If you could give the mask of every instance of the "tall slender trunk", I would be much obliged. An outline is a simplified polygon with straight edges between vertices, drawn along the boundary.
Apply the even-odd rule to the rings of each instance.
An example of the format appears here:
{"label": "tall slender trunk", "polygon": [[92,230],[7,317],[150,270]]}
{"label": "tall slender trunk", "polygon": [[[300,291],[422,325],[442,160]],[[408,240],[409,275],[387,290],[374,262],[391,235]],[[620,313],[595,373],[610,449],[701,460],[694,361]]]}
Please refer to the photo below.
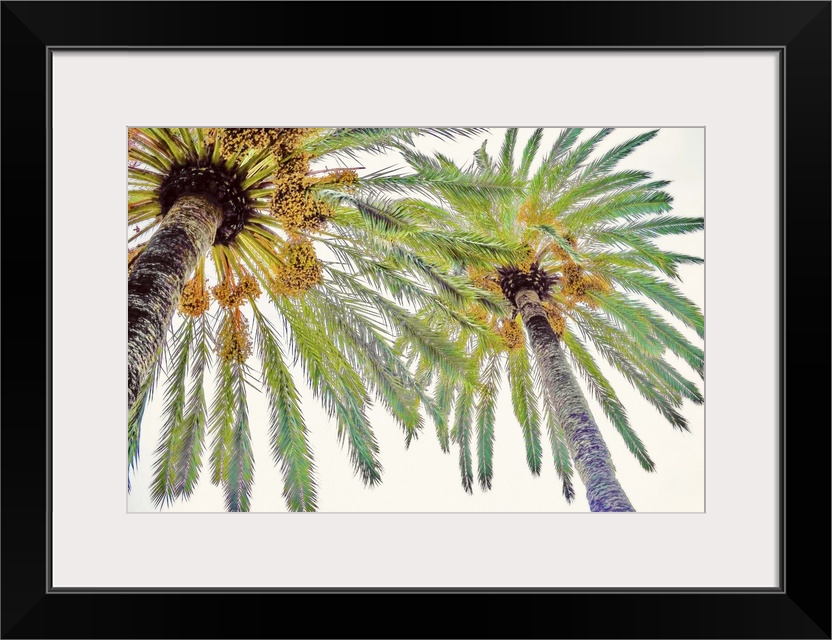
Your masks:
{"label": "tall slender trunk", "polygon": [[609,452],[589,408],[585,397],[559,344],[559,340],[550,325],[537,293],[533,290],[524,288],[516,294],[515,301],[530,337],[531,346],[534,351],[547,400],[564,431],[567,444],[579,476],[587,489],[587,496],[591,511],[635,511],[616,477]]}
{"label": "tall slender trunk", "polygon": [[198,259],[208,251],[223,220],[223,213],[219,206],[200,196],[180,197],[167,213],[131,271],[128,280],[128,409],[134,404],[143,380],[148,373],[162,344],[187,278],[197,265]]}

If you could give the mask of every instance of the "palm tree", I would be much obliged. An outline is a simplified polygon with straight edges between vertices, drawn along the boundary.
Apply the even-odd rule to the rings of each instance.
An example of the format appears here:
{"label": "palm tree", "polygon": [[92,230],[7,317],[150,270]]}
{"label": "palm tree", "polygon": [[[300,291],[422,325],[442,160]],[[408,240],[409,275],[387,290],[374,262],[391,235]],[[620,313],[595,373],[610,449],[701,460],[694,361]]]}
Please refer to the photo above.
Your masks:
{"label": "palm tree", "polygon": [[[446,417],[455,403],[453,431],[439,434],[441,446],[447,451],[449,438],[460,445],[459,463],[464,489],[471,493],[474,475],[471,448],[476,440],[478,481],[483,489],[491,488],[495,406],[502,366],[506,366],[515,414],[523,430],[528,467],[538,475],[542,465],[541,422],[546,425],[556,467],[567,502],[575,496],[571,480],[573,465],[586,488],[592,511],[634,511],[633,505],[617,480],[610,454],[572,368],[581,374],[595,399],[645,471],[656,468],[639,436],[630,425],[626,410],[596,360],[599,354],[677,429],[689,429],[679,409],[683,401],[704,402],[698,387],[668,362],[668,353],[680,358],[702,378],[704,353],[642,299],[650,300],[703,338],[704,323],[701,311],[674,286],[679,264],[700,264],[702,258],[661,250],[652,240],[666,236],[702,231],[704,219],[670,216],[672,198],[664,189],[669,183],[637,170],[614,170],[618,162],[658,134],[653,130],[593,156],[596,146],[613,131],[605,128],[582,140],[582,129],[563,129],[547,154],[539,158],[544,129],[535,129],[516,162],[517,129],[508,129],[497,159],[490,157],[483,143],[471,166],[463,168],[444,155],[429,156],[410,150],[405,155],[410,165],[434,184],[437,201],[411,199],[407,205],[433,215],[439,205],[453,210],[451,217],[431,217],[442,230],[476,232],[504,242],[515,240],[526,248],[525,258],[510,265],[493,264],[484,269],[466,257],[442,255],[440,249],[428,253],[429,258],[456,270],[503,304],[503,311],[495,313],[475,302],[465,310],[478,327],[461,326],[425,307],[420,316],[435,329],[451,336],[472,358],[465,374],[459,381],[434,370],[433,364],[415,354],[422,384],[436,380],[435,400]],[[470,199],[461,200],[446,185],[463,176],[466,180],[514,179],[525,186],[520,192],[503,191],[487,205],[473,206]]]}
{"label": "palm tree", "polygon": [[[419,405],[438,420],[431,398],[421,390],[391,345],[393,333],[407,336],[424,356],[440,362],[446,374],[453,377],[462,359],[445,337],[408,312],[397,300],[449,307],[448,299],[475,301],[482,295],[461,278],[443,276],[430,264],[403,250],[394,237],[405,235],[412,246],[430,246],[436,233],[423,229],[382,195],[390,181],[402,188],[420,182],[412,176],[381,175],[358,178],[357,168],[342,164],[360,153],[407,147],[420,133],[447,138],[470,131],[449,129],[237,129],[149,128],[129,130],[128,251],[128,477],[138,460],[142,416],[158,380],[165,378],[164,427],[155,460],[152,497],[157,507],[192,495],[202,469],[206,435],[211,435],[211,482],[223,486],[228,511],[249,510],[254,467],[247,399],[252,381],[268,396],[271,451],[283,474],[285,499],[290,510],[316,510],[313,457],[287,356],[302,364],[306,380],[337,425],[339,439],[347,445],[356,474],[369,486],[381,481],[378,446],[366,414],[374,392],[412,441],[422,427]],[[453,240],[462,247],[474,244],[491,260],[512,254],[511,247],[466,233]],[[207,369],[215,368],[215,394],[209,406],[205,391]],[[478,184],[453,188],[461,198]],[[418,283],[429,278],[433,288]]]}

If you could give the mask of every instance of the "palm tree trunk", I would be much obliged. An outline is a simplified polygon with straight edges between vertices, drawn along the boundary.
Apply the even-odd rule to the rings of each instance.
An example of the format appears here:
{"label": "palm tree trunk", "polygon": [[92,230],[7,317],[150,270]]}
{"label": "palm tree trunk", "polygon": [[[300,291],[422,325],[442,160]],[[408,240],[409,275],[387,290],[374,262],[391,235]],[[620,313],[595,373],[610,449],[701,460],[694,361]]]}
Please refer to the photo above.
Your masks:
{"label": "palm tree trunk", "polygon": [[516,294],[515,301],[530,337],[531,346],[534,352],[547,400],[564,431],[567,444],[579,476],[587,489],[587,496],[591,511],[635,511],[616,477],[610,454],[564,353],[559,344],[559,340],[550,325],[537,293],[533,290],[524,288]]}
{"label": "palm tree trunk", "polygon": [[167,213],[145,249],[136,261],[128,277],[128,410],[134,403],[143,380],[149,371],[162,344],[187,278],[193,272],[200,256],[205,255],[213,243],[217,230],[223,221],[223,213],[219,206],[200,196],[183,196],[177,200]]}

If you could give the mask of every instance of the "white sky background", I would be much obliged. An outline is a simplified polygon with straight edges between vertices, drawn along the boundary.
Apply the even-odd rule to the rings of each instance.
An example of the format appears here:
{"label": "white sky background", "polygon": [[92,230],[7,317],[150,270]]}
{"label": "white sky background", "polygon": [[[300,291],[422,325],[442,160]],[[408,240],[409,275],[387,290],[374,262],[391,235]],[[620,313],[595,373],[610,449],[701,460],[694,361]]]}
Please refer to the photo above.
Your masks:
{"label": "white sky background", "polygon": [[[476,482],[472,496],[462,490],[458,465],[458,446],[451,444],[451,454],[441,453],[433,424],[428,418],[421,436],[405,450],[402,432],[379,403],[368,413],[380,446],[383,482],[368,489],[354,473],[346,449],[337,442],[335,425],[304,383],[302,370],[295,366],[295,379],[302,390],[302,407],[315,460],[319,511],[337,512],[584,512],[589,510],[581,480],[575,475],[576,500],[569,506],[562,495],[544,428],[542,432],[544,459],[542,475],[533,477],[526,464],[522,433],[513,412],[505,374],[499,395],[494,447],[494,478],[492,490],[483,493]],[[618,374],[600,358],[598,360],[627,410],[630,422],[645,444],[658,469],[652,474],[643,470],[588,392],[593,412],[611,452],[619,480],[638,512],[701,512],[704,508],[704,408],[686,401],[681,410],[689,422],[691,433],[677,431]],[[666,189],[674,198],[672,215],[689,217],[704,216],[704,128],[666,128],[617,165],[617,169],[631,168],[651,171],[654,178],[672,181]],[[266,397],[251,390],[248,397],[255,466],[251,511],[278,512],[287,510],[282,494],[282,478],[269,449]],[[164,385],[159,383],[142,424],[140,463],[128,499],[128,511],[156,511],[149,496],[155,450],[163,423]],[[199,486],[189,501],[179,501],[161,511],[224,512],[223,490],[210,484],[210,455],[211,435],[207,435]],[[486,138],[490,155],[498,154],[506,129],[490,129],[487,135],[445,143],[426,137],[419,139],[420,151],[440,150],[465,165]],[[704,266],[682,265],[677,287],[700,307],[704,307]],[[661,248],[703,257],[704,232],[658,240]],[[649,129],[618,128],[598,146],[597,154]],[[396,156],[363,157],[361,174],[401,164]],[[670,354],[667,360],[702,389],[702,381],[683,361]],[[696,344],[702,347],[702,339],[653,303],[649,303]],[[560,129],[547,128],[539,156],[553,143]],[[515,157],[520,154],[533,128],[520,129]],[[213,397],[213,384],[209,384],[207,398]],[[581,137],[590,136],[595,130],[587,129]],[[255,358],[248,362],[257,370]]]}

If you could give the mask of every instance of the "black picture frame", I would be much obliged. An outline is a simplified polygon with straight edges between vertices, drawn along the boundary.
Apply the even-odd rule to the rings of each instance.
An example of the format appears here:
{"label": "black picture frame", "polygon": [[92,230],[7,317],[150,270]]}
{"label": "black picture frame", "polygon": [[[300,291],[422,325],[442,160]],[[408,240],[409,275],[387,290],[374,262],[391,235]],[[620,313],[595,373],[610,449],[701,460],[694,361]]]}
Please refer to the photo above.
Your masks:
{"label": "black picture frame", "polygon": [[[830,2],[564,2],[396,3],[204,2],[2,2],[2,251],[4,316],[2,362],[2,511],[0,633],[3,638],[309,637],[830,638],[830,484],[829,355],[830,168]],[[52,244],[61,240],[50,236],[49,89],[51,51],[69,47],[82,49],[167,48],[429,48],[483,50],[495,48],[778,50],[782,83],[781,100],[780,392],[781,518],[780,586],[774,589],[458,590],[197,590],[61,591],[51,588],[48,558],[50,519],[50,327],[48,270]],[[304,29],[253,30],[216,28],[218,24],[245,24],[253,15],[259,24],[306,24]],[[822,376],[801,353],[820,355]],[[326,611],[335,595],[344,595],[337,612]],[[307,21],[310,10],[327,19]],[[318,30],[315,23],[338,25]]]}

